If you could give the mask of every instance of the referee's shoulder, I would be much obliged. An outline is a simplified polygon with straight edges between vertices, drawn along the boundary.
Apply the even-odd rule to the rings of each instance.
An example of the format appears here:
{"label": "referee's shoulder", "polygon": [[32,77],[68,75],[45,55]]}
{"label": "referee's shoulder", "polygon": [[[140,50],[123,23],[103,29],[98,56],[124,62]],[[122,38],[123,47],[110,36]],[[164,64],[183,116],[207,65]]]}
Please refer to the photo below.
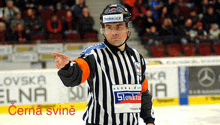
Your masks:
{"label": "referee's shoulder", "polygon": [[134,47],[128,46],[132,52],[133,51],[136,55],[138,55],[142,56],[140,52],[136,49],[132,48]]}
{"label": "referee's shoulder", "polygon": [[96,49],[102,49],[106,47],[107,46],[103,43],[98,43],[96,44],[95,44],[91,46],[87,47],[82,51],[81,55],[89,54],[90,52]]}

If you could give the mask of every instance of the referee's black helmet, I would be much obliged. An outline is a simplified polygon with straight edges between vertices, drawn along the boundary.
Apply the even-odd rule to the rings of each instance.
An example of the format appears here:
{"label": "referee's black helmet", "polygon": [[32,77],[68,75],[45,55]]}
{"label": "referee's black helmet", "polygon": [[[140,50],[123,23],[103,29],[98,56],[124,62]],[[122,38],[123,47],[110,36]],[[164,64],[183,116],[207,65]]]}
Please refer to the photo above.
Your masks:
{"label": "referee's black helmet", "polygon": [[124,22],[128,23],[129,22],[131,17],[131,13],[129,12],[127,8],[120,4],[111,4],[107,5],[100,16],[100,18],[101,22],[100,22],[102,25],[106,23],[113,23],[120,22]]}

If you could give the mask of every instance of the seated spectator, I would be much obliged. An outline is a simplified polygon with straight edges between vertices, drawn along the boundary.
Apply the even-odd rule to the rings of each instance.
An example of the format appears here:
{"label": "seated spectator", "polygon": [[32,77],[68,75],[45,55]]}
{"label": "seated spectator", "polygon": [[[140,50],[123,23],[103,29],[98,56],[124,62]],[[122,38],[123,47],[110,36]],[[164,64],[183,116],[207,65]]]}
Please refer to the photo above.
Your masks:
{"label": "seated spectator", "polygon": [[0,44],[5,44],[6,38],[6,26],[4,22],[0,22]]}
{"label": "seated spectator", "polygon": [[192,21],[194,26],[197,22],[201,21],[200,20],[199,17],[196,12],[195,9],[192,9],[191,13],[190,11],[190,15],[189,17]]}
{"label": "seated spectator", "polygon": [[73,6],[75,5],[76,1],[74,0],[61,0],[61,4],[63,4],[64,8],[68,10]]}
{"label": "seated spectator", "polygon": [[66,15],[63,25],[64,34],[66,35],[72,33],[78,33],[78,30],[77,32],[78,28],[78,22],[75,15],[73,14],[72,14],[71,10],[68,10],[66,14]]}
{"label": "seated spectator", "polygon": [[71,7],[71,10],[77,14],[75,15],[81,15],[82,14],[82,10],[85,6],[86,8],[85,1],[86,0],[78,0],[78,4],[75,5]]}
{"label": "seated spectator", "polygon": [[167,6],[168,12],[169,14],[173,12],[174,8],[174,7],[178,5],[176,2],[176,0],[165,0],[164,3],[165,1],[164,5]]}
{"label": "seated spectator", "polygon": [[165,18],[163,23],[162,26],[161,31],[160,29],[160,34],[163,38],[163,41],[165,45],[175,43],[177,43],[178,40],[176,36],[180,33],[173,27],[172,20],[169,18]]}
{"label": "seated spectator", "polygon": [[211,42],[209,39],[208,35],[206,31],[206,30],[203,29],[203,24],[200,22],[198,22],[196,26],[197,26],[197,30],[196,41],[197,45],[198,43]]}
{"label": "seated spectator", "polygon": [[159,35],[159,31],[158,33],[156,26],[155,27],[154,25],[150,27],[150,32],[149,30],[148,35],[147,50],[151,51],[150,50],[150,46],[154,44],[158,45],[161,41],[161,39]]}
{"label": "seated spectator", "polygon": [[61,32],[63,28],[62,25],[62,21],[59,19],[58,18],[56,14],[55,14],[51,17],[52,18],[48,20],[47,23],[47,28],[50,34],[51,33],[60,33]]}
{"label": "seated spectator", "polygon": [[160,23],[163,23],[164,19],[170,17],[170,13],[169,15],[167,6],[164,6],[162,9],[161,13],[159,15],[160,19]]}
{"label": "seated spectator", "polygon": [[220,32],[218,24],[214,23],[216,24],[212,24],[210,30],[209,31],[209,35],[210,39],[214,42],[219,42],[220,40],[219,38]]}
{"label": "seated spectator", "polygon": [[84,36],[85,31],[86,32],[97,32],[97,31],[93,29],[94,22],[93,17],[92,18],[89,14],[89,10],[88,7],[84,7],[83,10],[83,11],[79,18],[79,32],[82,40]]}
{"label": "seated spectator", "polygon": [[132,12],[132,8],[135,6],[135,2],[138,0],[123,0],[123,2],[122,2],[124,6],[128,9],[129,12]]}
{"label": "seated spectator", "polygon": [[23,27],[19,22],[18,25],[16,27],[14,35],[15,44],[20,44],[27,43],[26,38],[26,36],[25,31]]}
{"label": "seated spectator", "polygon": [[18,23],[22,25],[23,28],[24,26],[24,21],[21,17],[21,13],[16,13],[15,18],[11,21],[11,25],[10,25],[13,32],[14,32]]}
{"label": "seated spectator", "polygon": [[204,16],[202,22],[204,25],[204,29],[207,31],[209,31],[210,25],[214,23],[218,23],[218,16],[217,16],[215,12],[214,14],[214,9],[211,5],[208,9],[208,13],[204,14]]}
{"label": "seated spectator", "polygon": [[179,7],[177,6],[175,6],[173,12],[171,13],[172,23],[173,21],[173,26],[177,28],[178,27],[181,25],[183,25],[185,21],[184,18],[183,14],[181,13],[180,12]]}
{"label": "seated spectator", "polygon": [[13,18],[14,20],[15,16],[14,14],[17,13],[21,12],[20,11],[18,7],[17,9],[17,7],[13,5],[13,1],[9,1],[8,0],[7,5],[4,9],[4,16],[7,23],[10,23]]}
{"label": "seated spectator", "polygon": [[[156,25],[155,21],[156,22],[152,15],[152,14],[151,10],[147,10],[146,15],[146,17],[145,17],[141,26],[141,29],[139,33],[139,36],[143,36],[145,33],[146,32],[150,32],[150,31],[151,26]],[[143,44],[144,41],[144,38],[141,38]]]}
{"label": "seated spectator", "polygon": [[159,0],[152,0],[150,10],[152,11],[153,15],[154,18],[157,19],[159,18],[159,12],[162,7],[163,7],[163,3]]}
{"label": "seated spectator", "polygon": [[180,35],[182,36],[181,41],[182,45],[183,44],[189,43],[193,41],[195,36],[191,38],[191,36],[192,36],[194,35],[190,33],[193,33],[194,29],[193,27],[193,23],[191,19],[189,17],[186,21],[184,26],[181,26],[180,31]]}
{"label": "seated spectator", "polygon": [[137,26],[139,22],[143,22],[144,18],[146,18],[146,9],[142,2],[142,0],[137,0],[135,3],[135,5],[132,9],[132,19],[131,19],[133,24],[136,26]]}
{"label": "seated spectator", "polygon": [[202,19],[204,15],[204,14],[208,13],[209,4],[208,0],[203,0],[201,4],[199,4],[198,9],[198,11],[197,11],[200,19]]}
{"label": "seated spectator", "polygon": [[220,0],[216,0],[216,2],[214,6],[215,11],[220,17]]}
{"label": "seated spectator", "polygon": [[27,41],[30,41],[31,35],[32,34],[44,34],[44,23],[41,17],[36,15],[35,16],[35,11],[33,9],[29,8],[27,11],[27,13],[28,17],[25,20],[25,25],[24,23],[25,31],[25,32],[27,36]]}

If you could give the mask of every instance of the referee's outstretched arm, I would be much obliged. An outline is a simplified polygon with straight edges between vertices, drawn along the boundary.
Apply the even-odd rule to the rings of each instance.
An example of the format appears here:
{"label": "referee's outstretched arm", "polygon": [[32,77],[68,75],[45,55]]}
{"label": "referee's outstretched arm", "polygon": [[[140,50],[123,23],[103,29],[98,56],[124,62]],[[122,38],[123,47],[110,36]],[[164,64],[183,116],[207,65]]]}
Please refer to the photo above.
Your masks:
{"label": "referee's outstretched arm", "polygon": [[61,80],[65,86],[70,87],[76,86],[86,81],[91,75],[90,68],[92,64],[88,65],[90,64],[88,63],[89,59],[87,59],[92,57],[83,58],[79,58],[72,61],[70,61],[69,57],[66,55],[61,53],[55,52],[53,52],[52,55],[56,56],[55,65],[58,70],[59,68],[58,74]]}

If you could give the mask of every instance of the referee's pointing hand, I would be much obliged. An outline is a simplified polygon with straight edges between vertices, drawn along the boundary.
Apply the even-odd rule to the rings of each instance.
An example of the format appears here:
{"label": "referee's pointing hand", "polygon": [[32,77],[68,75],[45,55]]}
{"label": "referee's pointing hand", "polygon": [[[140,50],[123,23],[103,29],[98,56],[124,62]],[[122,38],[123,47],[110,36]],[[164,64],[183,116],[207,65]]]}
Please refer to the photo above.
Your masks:
{"label": "referee's pointing hand", "polygon": [[61,53],[56,52],[52,52],[52,55],[55,56],[56,56],[55,64],[56,68],[60,70],[62,68],[67,64],[69,63],[69,56],[66,55]]}

